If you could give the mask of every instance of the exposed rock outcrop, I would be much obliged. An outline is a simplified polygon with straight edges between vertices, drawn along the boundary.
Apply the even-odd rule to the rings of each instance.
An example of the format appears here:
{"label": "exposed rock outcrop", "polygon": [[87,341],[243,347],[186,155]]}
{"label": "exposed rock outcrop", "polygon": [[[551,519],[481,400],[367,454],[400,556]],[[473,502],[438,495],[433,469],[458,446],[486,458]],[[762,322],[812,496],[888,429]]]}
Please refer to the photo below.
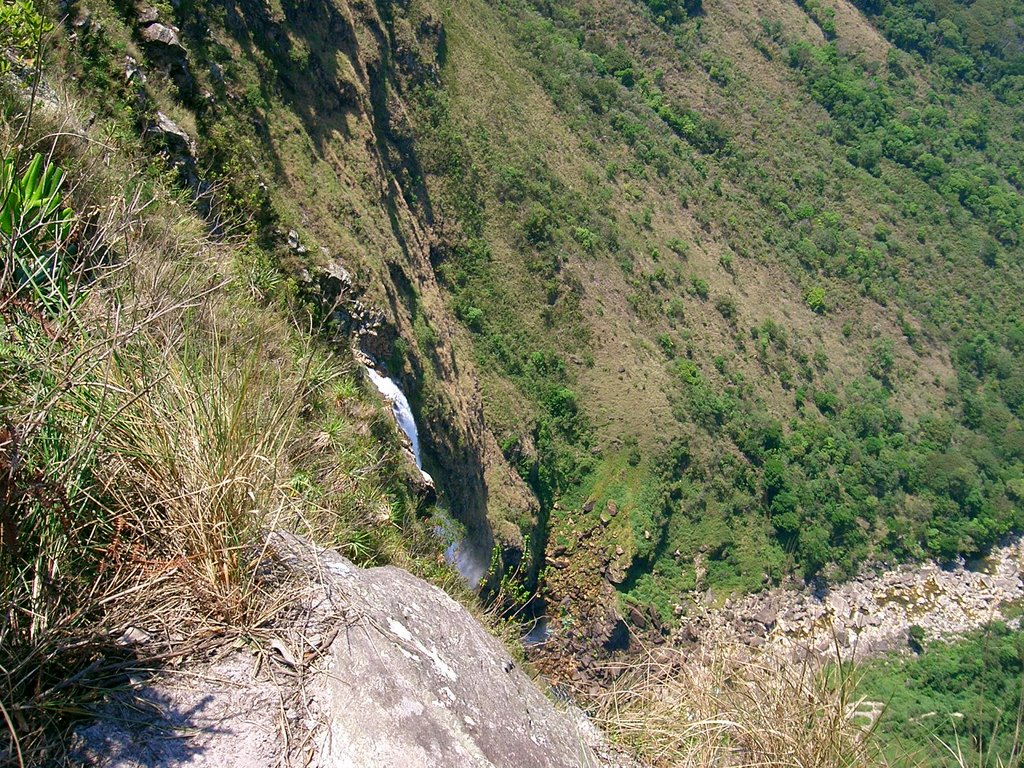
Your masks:
{"label": "exposed rock outcrop", "polygon": [[272,561],[297,583],[298,594],[287,616],[252,649],[242,647],[201,666],[154,677],[133,694],[120,695],[95,722],[78,729],[77,759],[99,767],[206,765],[250,767],[278,765],[487,767],[629,765],[612,755],[594,727],[579,712],[559,710],[522,671],[503,647],[462,607],[438,589],[395,567],[362,570],[333,551],[319,551],[295,535],[273,534],[269,546]]}
{"label": "exposed rock outcrop", "polygon": [[178,173],[180,182],[186,187],[195,192],[201,185],[197,167],[197,151],[195,141],[179,126],[164,113],[158,111],[145,132],[160,144],[166,156],[168,165]]}
{"label": "exposed rock outcrop", "polygon": [[778,589],[727,600],[722,609],[708,609],[695,593],[683,602],[694,608],[684,616],[676,638],[686,643],[714,628],[727,623],[738,638],[749,645],[773,647],[798,656],[809,653],[828,657],[861,658],[907,648],[909,627],[919,625],[928,639],[952,638],[998,619],[1019,625],[1018,611],[1024,597],[1024,541],[1018,539],[995,549],[981,562],[968,567],[963,561],[944,568],[934,563],[904,564],[890,570],[864,574],[851,581],[816,590],[810,587],[799,590]]}
{"label": "exposed rock outcrop", "polygon": [[606,527],[619,512],[614,502],[608,501],[601,512],[595,516],[595,503],[591,500],[569,516],[577,521],[578,527],[573,529],[575,540],[565,545],[549,540],[546,555],[547,569],[544,585],[548,631],[542,642],[532,643],[527,650],[532,662],[555,683],[592,693],[614,681],[624,670],[630,656],[639,647],[652,647],[666,642],[669,629],[652,606],[623,605],[624,616],[620,611],[620,601],[617,586],[625,580],[628,567],[623,548],[610,549],[605,534]]}
{"label": "exposed rock outcrop", "polygon": [[194,99],[197,91],[195,78],[191,70],[187,51],[182,42],[177,28],[159,20],[158,10],[147,6],[138,13],[139,36],[149,58],[154,65],[163,70],[178,89],[181,96],[187,100]]}

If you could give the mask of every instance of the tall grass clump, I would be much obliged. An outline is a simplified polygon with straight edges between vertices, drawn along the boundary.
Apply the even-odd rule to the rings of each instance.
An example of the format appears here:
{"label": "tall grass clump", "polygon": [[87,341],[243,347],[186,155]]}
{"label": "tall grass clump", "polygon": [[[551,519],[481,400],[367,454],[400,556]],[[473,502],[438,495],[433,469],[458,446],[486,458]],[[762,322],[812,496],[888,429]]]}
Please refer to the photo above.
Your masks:
{"label": "tall grass clump", "polygon": [[714,766],[785,766],[795,768],[853,768],[885,765],[871,728],[856,717],[855,672],[848,666],[830,666],[811,660],[799,663],[765,654],[752,654],[750,649],[735,643],[714,641],[695,650],[655,648],[646,653],[606,692],[593,701],[600,723],[617,739],[653,765],[677,768],[702,768]]}
{"label": "tall grass clump", "polygon": [[[126,685],[128,668],[137,669],[206,638],[255,629],[271,621],[288,588],[264,550],[267,532],[279,528],[298,531],[365,561],[385,559],[402,548],[398,525],[408,521],[409,495],[396,481],[397,451],[380,428],[382,409],[369,403],[348,350],[330,349],[278,307],[257,304],[233,266],[245,241],[210,236],[208,227],[150,171],[138,146],[113,144],[79,124],[68,104],[31,105],[31,93],[5,87],[0,114],[0,442],[0,763],[34,764],[60,760],[68,725],[113,685]],[[153,639],[144,647],[122,642],[134,627]]]}
{"label": "tall grass clump", "polygon": [[[262,358],[250,352],[261,345],[260,335],[223,340],[215,328],[189,332],[177,348],[164,348],[144,342],[117,360],[118,389],[133,394],[107,428],[104,442],[109,470],[100,487],[113,507],[125,510],[124,528],[147,533],[147,551],[160,556],[150,567],[183,570],[196,593],[196,600],[219,619],[228,622],[245,621],[262,600],[255,582],[255,564],[261,554],[253,549],[259,533],[282,525],[289,513],[289,499],[283,488],[289,474],[285,453],[296,424],[299,399],[296,381],[280,368],[266,367]],[[131,377],[141,371],[150,373],[147,386],[135,393]],[[128,555],[121,540],[117,556]]]}
{"label": "tall grass clump", "polygon": [[9,744],[0,743],[0,750],[21,763],[33,761],[50,719],[79,705],[75,675],[88,687],[107,674],[108,661],[118,656],[100,652],[105,629],[89,608],[119,589],[115,578],[100,588],[102,553],[114,521],[111,511],[95,503],[98,420],[106,401],[102,379],[112,340],[109,331],[92,334],[82,324],[88,267],[111,223],[109,216],[92,216],[90,237],[78,229],[85,221],[65,201],[75,196],[52,152],[27,152],[8,137],[2,146],[0,238],[3,260],[0,272],[0,589],[0,684]]}

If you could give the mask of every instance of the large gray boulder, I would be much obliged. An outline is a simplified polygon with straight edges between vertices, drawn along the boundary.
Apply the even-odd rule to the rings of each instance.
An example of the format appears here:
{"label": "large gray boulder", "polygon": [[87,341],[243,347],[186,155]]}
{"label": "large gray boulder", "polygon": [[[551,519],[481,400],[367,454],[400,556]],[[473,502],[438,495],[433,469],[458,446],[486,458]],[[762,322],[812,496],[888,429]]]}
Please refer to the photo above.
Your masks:
{"label": "large gray boulder", "polygon": [[337,556],[324,562],[324,568],[344,586],[359,619],[344,628],[333,645],[326,676],[326,710],[331,714],[320,752],[325,764],[337,766],[559,766],[598,765],[575,720],[557,709],[516,665],[503,646],[485,631],[465,609],[441,591],[395,567],[360,571]]}
{"label": "large gray boulder", "polygon": [[96,721],[78,730],[77,758],[93,766],[145,766],[210,765],[243,768],[286,764],[349,767],[523,768],[593,766],[620,764],[609,756],[599,732],[579,712],[557,707],[515,663],[503,645],[490,635],[468,611],[437,588],[396,567],[360,569],[334,551],[319,551],[295,535],[273,534],[268,545],[277,570],[289,573],[296,596],[289,615],[258,649],[239,648],[211,662],[149,680],[130,702],[118,698]]}

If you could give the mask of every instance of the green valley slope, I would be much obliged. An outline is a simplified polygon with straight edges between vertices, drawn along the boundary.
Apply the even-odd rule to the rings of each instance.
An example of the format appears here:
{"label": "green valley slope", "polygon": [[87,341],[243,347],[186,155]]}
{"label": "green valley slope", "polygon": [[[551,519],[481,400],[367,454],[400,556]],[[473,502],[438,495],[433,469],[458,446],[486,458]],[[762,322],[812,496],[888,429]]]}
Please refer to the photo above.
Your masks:
{"label": "green valley slope", "polygon": [[[654,607],[663,620],[690,589],[750,590],[794,576],[844,578],[866,561],[971,555],[1024,525],[1024,442],[1018,414],[1024,404],[1023,327],[1019,321],[1022,158],[1020,4],[1005,0],[979,5],[761,1],[745,4],[550,0],[270,3],[186,0],[157,12],[179,26],[195,82],[187,88],[140,34],[137,10],[123,3],[92,9],[105,38],[72,12],[78,68],[117,97],[101,107],[133,126],[160,108],[196,135],[204,175],[223,189],[224,215],[247,217],[265,293],[305,302],[384,361],[409,392],[425,434],[427,465],[483,555],[496,543],[499,564],[486,590],[514,607],[539,589],[568,626],[583,619],[594,596]],[[151,65],[146,105],[118,78],[124,53]],[[339,301],[333,261],[349,270],[360,302]],[[545,552],[565,565],[544,583]]]}
{"label": "green valley slope", "polygon": [[[684,590],[712,587],[751,589],[789,574],[844,576],[866,560],[972,554],[1020,526],[1019,323],[1017,318],[1021,219],[1019,75],[958,74],[890,43],[872,20],[851,4],[708,4],[695,16],[657,21],[640,2],[449,4],[440,11],[450,35],[441,86],[419,92],[418,135],[427,181],[448,236],[436,265],[482,374],[486,415],[505,451],[553,514],[550,541],[572,553],[577,534],[595,527],[608,499],[621,512],[601,536],[629,600],[657,604],[665,617]],[[1003,56],[1009,74],[1019,68],[1019,35],[1009,23]],[[939,51],[948,43],[936,26],[925,27]],[[1012,3],[998,13],[1020,17]]]}

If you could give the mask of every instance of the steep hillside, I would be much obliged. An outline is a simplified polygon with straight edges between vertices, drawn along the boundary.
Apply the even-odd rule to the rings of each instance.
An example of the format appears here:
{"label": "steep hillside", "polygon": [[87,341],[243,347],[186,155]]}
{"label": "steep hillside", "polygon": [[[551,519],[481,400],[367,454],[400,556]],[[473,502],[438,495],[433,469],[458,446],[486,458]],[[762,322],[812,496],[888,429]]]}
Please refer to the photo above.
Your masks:
{"label": "steep hillside", "polygon": [[[88,182],[68,198],[79,229],[60,219],[40,225],[49,242],[27,246],[34,265],[8,264],[0,307],[21,347],[5,353],[12,380],[66,392],[23,360],[59,354],[54,317],[98,338],[116,338],[123,290],[94,275],[100,265],[132,263],[124,272],[175,298],[174,318],[203,338],[202,344],[156,322],[150,342],[166,368],[145,369],[145,354],[111,345],[109,360],[127,362],[117,391],[141,396],[195,368],[213,379],[222,364],[245,380],[281,368],[281,384],[260,378],[252,412],[279,414],[317,457],[277,444],[271,490],[290,520],[344,518],[326,542],[353,547],[368,560],[442,561],[443,544],[427,535],[445,513],[461,522],[472,558],[491,567],[480,593],[507,616],[545,616],[555,632],[533,656],[557,679],[615,676],[598,662],[630,646],[630,631],[655,642],[700,592],[706,601],[803,579],[842,580],[872,562],[975,556],[1024,525],[1024,326],[1019,316],[1024,220],[1024,9],[1020,2],[708,0],[237,0],[67,0],[37,6],[54,23],[36,43],[31,1],[5,3],[4,185],[32,182],[32,152]],[[369,357],[408,392],[424,440],[424,466],[439,485],[437,505],[399,450],[393,429],[367,407],[357,366]],[[47,507],[32,473],[13,481],[38,417],[27,384],[5,388],[3,532],[20,531],[13,509]],[[50,499],[81,489],[83,510],[106,510],[103,462],[88,452],[87,482],[61,462]],[[76,250],[80,231],[95,237],[73,284],[104,285],[96,304],[67,298],[69,276],[38,259]],[[132,191],[122,226],[93,224],[108,189]],[[94,553],[120,545],[119,513],[110,514]],[[53,454],[39,437],[32,466],[44,473]],[[111,245],[140,227],[166,233]],[[25,322],[46,350],[24,346]],[[31,603],[27,577],[8,586]],[[145,492],[117,487],[121,504]],[[139,446],[105,447],[118,460]],[[257,418],[245,430],[279,432]],[[337,465],[317,452],[337,448]]]}
{"label": "steep hillside", "polygon": [[[1020,63],[1019,6],[989,9],[1003,18],[1000,46],[960,43],[933,21],[941,11],[916,6],[899,12],[919,19],[934,53],[926,58],[889,30],[885,9],[819,4],[709,4],[656,17],[641,3],[454,4],[439,11],[449,33],[440,87],[424,87],[414,120],[428,187],[451,244],[437,267],[481,372],[486,415],[505,451],[550,511],[548,596],[562,625],[593,635],[595,602],[602,640],[617,612],[606,611],[609,580],[629,602],[654,603],[665,620],[688,589],[751,589],[795,575],[843,578],[867,560],[970,555],[1020,527],[1019,366],[1015,292],[1020,282]],[[961,70],[941,65],[956,53]]]}
{"label": "steep hillside", "polygon": [[[428,259],[433,238],[428,200],[399,184],[417,174],[417,162],[402,92],[421,80],[436,77],[438,49],[444,40],[443,28],[427,19],[418,28],[392,29],[375,7],[327,4],[184,4],[163,8],[104,4],[71,6],[66,24],[77,33],[67,66],[103,83],[96,107],[130,128],[150,126],[161,109],[196,141],[197,151],[187,182],[215,219],[225,219],[253,239],[253,268],[267,297],[299,301],[344,344],[350,334],[406,388],[419,411],[428,447],[428,466],[445,489],[445,500],[466,524],[477,556],[488,561],[496,536],[511,566],[536,522],[537,504],[516,474],[507,467],[483,418],[471,361],[457,359],[451,347],[453,327]],[[150,40],[151,29],[174,27],[172,45]],[[123,83],[125,54],[140,67],[138,77]]]}
{"label": "steep hillside", "polygon": [[[198,151],[193,188],[214,190],[212,216],[249,217],[264,275],[283,270],[267,289],[297,296],[358,334],[361,344],[406,385],[426,431],[428,462],[483,559],[497,539],[507,598],[533,590],[545,550],[569,555],[547,590],[574,621],[608,581],[629,602],[656,605],[663,620],[688,589],[754,589],[793,575],[843,578],[868,560],[973,554],[1020,526],[1019,330],[1015,317],[1020,227],[1019,34],[1013,4],[987,10],[967,41],[935,21],[941,8],[834,4],[685,5],[564,1],[551,3],[253,4],[183,3],[164,9],[73,7],[67,21],[78,46],[69,63],[119,94],[102,109],[144,126],[158,107],[195,135]],[[119,82],[123,52],[148,63],[144,88]],[[149,40],[147,30],[165,22],[179,26],[182,49]],[[324,270],[350,275],[361,305],[342,300]],[[572,558],[576,539],[590,530],[591,557]]]}

